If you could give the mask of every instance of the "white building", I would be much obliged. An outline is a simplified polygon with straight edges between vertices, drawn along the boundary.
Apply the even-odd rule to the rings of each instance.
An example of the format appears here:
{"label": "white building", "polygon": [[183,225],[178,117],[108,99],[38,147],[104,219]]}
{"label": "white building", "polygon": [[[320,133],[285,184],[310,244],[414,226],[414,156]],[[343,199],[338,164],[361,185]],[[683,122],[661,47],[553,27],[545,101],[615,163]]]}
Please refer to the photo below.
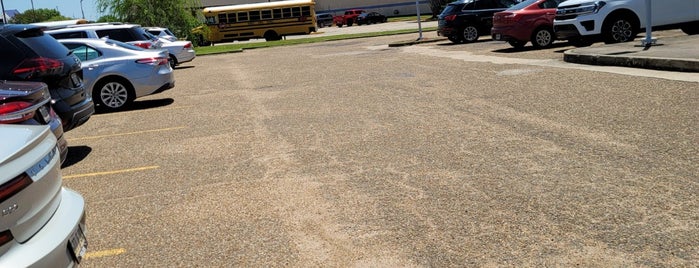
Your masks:
{"label": "white building", "polygon": [[[315,0],[316,4],[316,13],[329,13],[337,15],[344,13],[345,10],[352,9],[364,9],[368,11],[375,11],[387,16],[408,15],[416,15],[416,1],[404,0]],[[203,7],[221,6],[226,5],[242,4],[264,2],[264,0],[200,0]],[[431,11],[427,0],[419,0],[421,14],[430,14]]]}

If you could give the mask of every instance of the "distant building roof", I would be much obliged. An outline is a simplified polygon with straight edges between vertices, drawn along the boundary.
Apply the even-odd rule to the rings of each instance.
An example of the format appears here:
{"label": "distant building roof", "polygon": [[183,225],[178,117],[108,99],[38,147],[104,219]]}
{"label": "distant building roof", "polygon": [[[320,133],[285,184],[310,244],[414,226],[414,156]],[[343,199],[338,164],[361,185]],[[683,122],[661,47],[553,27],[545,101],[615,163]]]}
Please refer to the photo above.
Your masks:
{"label": "distant building roof", "polygon": [[22,13],[15,9],[11,9],[13,10],[5,10],[5,14],[10,18],[14,17],[16,15]]}

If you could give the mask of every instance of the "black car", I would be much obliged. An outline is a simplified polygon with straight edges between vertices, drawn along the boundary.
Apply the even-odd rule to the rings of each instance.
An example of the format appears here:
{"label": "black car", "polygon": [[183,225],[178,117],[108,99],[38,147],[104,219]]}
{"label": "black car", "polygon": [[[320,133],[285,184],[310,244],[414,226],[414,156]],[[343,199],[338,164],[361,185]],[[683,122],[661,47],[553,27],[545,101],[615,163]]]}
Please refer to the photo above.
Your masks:
{"label": "black car", "polygon": [[370,12],[366,13],[363,13],[358,16],[356,20],[357,25],[367,24],[378,23],[382,23],[387,21],[387,17],[377,12]]}
{"label": "black car", "polygon": [[43,82],[48,85],[53,104],[53,108],[62,120],[64,131],[68,131],[86,122],[95,111],[91,96],[85,89],[82,79],[81,61],[64,46],[49,35],[45,34],[40,26],[28,25],[10,24],[8,25],[0,25],[0,80],[29,81]]}
{"label": "black car", "polygon": [[64,133],[62,123],[60,119],[54,112],[50,103],[51,97],[47,85],[40,82],[32,82],[10,81],[0,80],[0,124],[42,125],[48,125],[56,137],[60,155],[61,162],[65,161],[67,154],[67,143],[64,137]]}
{"label": "black car", "polygon": [[516,0],[458,0],[447,5],[438,18],[438,28],[437,32],[439,36],[444,36],[454,43],[467,43],[476,41],[482,35],[490,35],[490,31],[493,25],[492,20],[494,13],[502,11],[520,2]]}
{"label": "black car", "polygon": [[322,13],[320,14],[316,14],[316,22],[319,28],[327,27],[328,26],[332,26],[333,22],[333,16],[330,14],[326,13]]}

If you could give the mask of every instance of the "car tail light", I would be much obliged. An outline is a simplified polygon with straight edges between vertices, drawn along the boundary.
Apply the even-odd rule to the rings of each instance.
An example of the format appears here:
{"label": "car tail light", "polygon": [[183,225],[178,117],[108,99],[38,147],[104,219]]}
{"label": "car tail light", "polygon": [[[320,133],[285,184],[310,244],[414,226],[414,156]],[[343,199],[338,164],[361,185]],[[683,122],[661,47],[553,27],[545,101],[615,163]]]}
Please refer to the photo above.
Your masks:
{"label": "car tail light", "polygon": [[143,64],[154,65],[152,66],[159,65],[167,65],[168,63],[168,58],[158,57],[153,57],[155,58],[150,58],[140,59],[136,61],[136,63]]}
{"label": "car tail light", "polygon": [[13,240],[14,238],[10,230],[5,230],[7,231],[0,232],[0,246],[4,245],[9,242]]}
{"label": "car tail light", "polygon": [[0,204],[13,196],[33,183],[33,180],[26,173],[22,173],[22,174],[18,176],[4,184],[0,186]]}
{"label": "car tail light", "polygon": [[150,49],[152,47],[152,43],[148,42],[140,42],[136,43],[132,43],[136,46],[146,49]]}
{"label": "car tail light", "polygon": [[0,124],[10,124],[25,121],[31,118],[35,115],[35,110],[31,109],[33,104],[29,102],[18,101],[2,104],[0,104]]}
{"label": "car tail light", "polygon": [[457,15],[455,13],[454,15],[450,15],[445,17],[445,20],[449,22],[454,21],[456,19]]}
{"label": "car tail light", "polygon": [[183,46],[185,47],[183,48],[187,49],[192,48],[192,44],[193,43],[189,42]]}
{"label": "car tail light", "polygon": [[[24,189],[34,182],[26,173],[22,173],[22,174],[18,176],[4,184],[0,186],[0,204]],[[6,230],[0,233],[0,246],[1,246],[13,240],[14,238],[10,230]],[[4,216],[9,214],[13,212],[18,209],[17,205],[15,204],[5,208],[3,209],[2,214]]]}
{"label": "car tail light", "polygon": [[26,59],[13,69],[12,72],[13,75],[20,77],[24,79],[31,79],[36,77],[40,77],[48,75],[56,74],[60,73],[63,68],[64,64],[59,60],[41,57],[37,57],[39,58]]}

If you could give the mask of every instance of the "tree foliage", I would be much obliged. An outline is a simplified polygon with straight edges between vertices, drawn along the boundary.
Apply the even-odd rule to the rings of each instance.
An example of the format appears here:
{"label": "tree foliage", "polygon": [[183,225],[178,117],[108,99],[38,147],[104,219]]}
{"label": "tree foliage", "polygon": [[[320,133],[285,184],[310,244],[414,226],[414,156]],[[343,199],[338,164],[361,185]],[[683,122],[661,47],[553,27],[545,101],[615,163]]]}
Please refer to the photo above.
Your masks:
{"label": "tree foliage", "polygon": [[97,19],[99,20],[95,21],[99,23],[110,22],[118,22],[119,20],[116,16],[112,15],[104,15]]}
{"label": "tree foliage", "polygon": [[191,29],[200,24],[195,16],[194,9],[201,6],[200,0],[96,0],[98,11],[104,14],[108,14],[114,17],[106,17],[110,19],[115,18],[119,21],[138,24],[145,26],[167,27],[179,37],[188,37]]}
{"label": "tree foliage", "polygon": [[61,15],[60,12],[54,9],[38,8],[40,9],[32,9],[28,10],[22,13],[16,14],[13,19],[13,22],[19,24],[25,24],[37,22],[53,21],[66,20],[70,20],[71,18]]}

